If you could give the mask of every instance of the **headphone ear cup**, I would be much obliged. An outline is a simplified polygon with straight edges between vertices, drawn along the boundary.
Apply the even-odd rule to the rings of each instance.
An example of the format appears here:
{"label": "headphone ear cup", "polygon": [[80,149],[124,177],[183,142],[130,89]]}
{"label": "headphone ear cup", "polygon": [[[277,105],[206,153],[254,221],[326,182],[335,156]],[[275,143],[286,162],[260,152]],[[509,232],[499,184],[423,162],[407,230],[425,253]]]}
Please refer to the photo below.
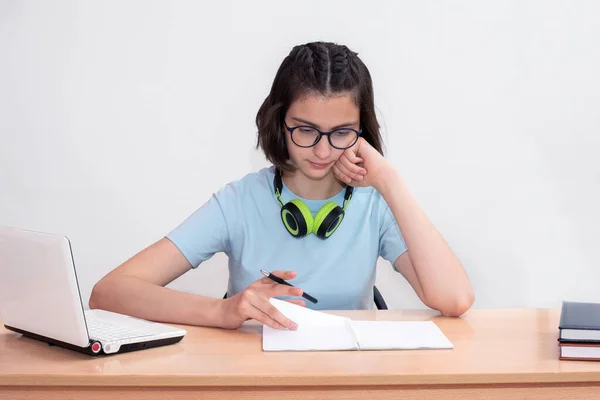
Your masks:
{"label": "headphone ear cup", "polygon": [[328,202],[321,208],[315,217],[314,232],[317,237],[324,240],[331,236],[339,226],[344,218],[345,212],[340,206],[333,202]]}
{"label": "headphone ear cup", "polygon": [[281,209],[281,218],[284,225],[288,232],[293,236],[297,238],[303,237],[312,232],[313,228],[313,219],[312,214],[306,204],[297,198],[284,205]]}

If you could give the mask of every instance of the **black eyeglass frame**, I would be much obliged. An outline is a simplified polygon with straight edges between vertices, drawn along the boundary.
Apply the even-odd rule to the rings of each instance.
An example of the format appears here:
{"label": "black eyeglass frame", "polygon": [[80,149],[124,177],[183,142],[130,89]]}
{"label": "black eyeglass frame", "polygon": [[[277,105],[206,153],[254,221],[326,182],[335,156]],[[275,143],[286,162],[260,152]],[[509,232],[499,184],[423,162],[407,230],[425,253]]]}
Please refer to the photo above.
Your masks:
{"label": "black eyeglass frame", "polygon": [[[362,130],[357,130],[350,128],[338,128],[331,131],[325,132],[321,131],[313,126],[303,125],[289,127],[285,121],[284,126],[290,133],[293,143],[299,147],[306,148],[314,147],[321,139],[323,136],[327,136],[330,145],[335,148],[340,150],[344,150],[349,148],[353,146],[357,142],[359,138],[362,134]],[[293,134],[294,130],[299,128],[305,128],[314,130],[319,133],[319,135],[313,144],[306,146],[300,145],[294,141]],[[336,146],[332,143],[331,136],[334,133],[341,130],[352,131],[356,133],[356,137],[354,141],[349,145],[344,147],[340,147]]]}

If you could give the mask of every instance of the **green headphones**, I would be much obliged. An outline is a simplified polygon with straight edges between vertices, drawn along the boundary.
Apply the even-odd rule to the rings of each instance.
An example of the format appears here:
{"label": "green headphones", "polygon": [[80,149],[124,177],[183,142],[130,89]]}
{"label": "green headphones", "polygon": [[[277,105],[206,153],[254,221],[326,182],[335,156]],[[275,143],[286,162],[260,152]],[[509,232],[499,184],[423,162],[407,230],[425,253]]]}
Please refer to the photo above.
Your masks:
{"label": "green headphones", "polygon": [[284,225],[288,232],[293,236],[297,238],[301,238],[313,232],[319,239],[326,239],[332,235],[341,223],[344,217],[346,208],[352,196],[353,187],[347,185],[344,197],[344,201],[342,207],[333,202],[327,202],[317,213],[314,218],[307,205],[299,199],[294,199],[284,205],[281,196],[283,186],[281,174],[278,170],[275,171],[274,182],[275,194],[281,206],[281,218]]}

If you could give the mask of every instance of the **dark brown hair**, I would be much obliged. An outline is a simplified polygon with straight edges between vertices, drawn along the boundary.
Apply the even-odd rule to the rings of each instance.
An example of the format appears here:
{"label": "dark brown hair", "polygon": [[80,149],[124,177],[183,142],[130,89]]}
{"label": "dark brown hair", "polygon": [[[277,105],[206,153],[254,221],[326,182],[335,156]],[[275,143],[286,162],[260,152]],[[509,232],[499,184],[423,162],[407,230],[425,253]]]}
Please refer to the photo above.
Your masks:
{"label": "dark brown hair", "polygon": [[296,99],[307,93],[313,92],[323,95],[328,95],[344,92],[353,92],[360,112],[361,136],[378,151],[383,155],[383,146],[375,111],[372,81],[369,71],[358,55],[345,46],[327,42],[313,42],[294,47],[279,67],[270,91],[256,115],[256,123],[258,130],[257,148],[261,147],[267,159],[278,168],[289,170],[289,155],[286,145],[283,121],[290,104]]}

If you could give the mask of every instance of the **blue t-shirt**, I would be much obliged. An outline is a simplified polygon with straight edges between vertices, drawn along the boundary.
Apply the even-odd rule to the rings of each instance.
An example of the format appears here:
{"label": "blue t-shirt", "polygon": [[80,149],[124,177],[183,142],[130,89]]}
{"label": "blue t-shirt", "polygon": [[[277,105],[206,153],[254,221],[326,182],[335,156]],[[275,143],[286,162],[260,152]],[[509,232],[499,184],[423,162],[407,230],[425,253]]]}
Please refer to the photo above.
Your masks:
{"label": "blue t-shirt", "polygon": [[[274,193],[273,179],[275,171],[274,167],[267,167],[228,184],[222,188],[167,236],[181,251],[191,264],[195,268],[218,252],[223,252],[228,256],[229,278],[227,293],[232,296],[263,276],[259,270],[295,270],[298,276],[289,282],[318,299],[318,304],[306,301],[307,307],[320,310],[373,309],[373,286],[375,282],[377,260],[379,256],[393,263],[407,248],[393,215],[383,197],[373,187],[361,187],[355,188],[342,222],[332,236],[323,241],[312,234],[302,238],[294,238],[285,228],[281,219],[281,206]],[[314,215],[328,200],[343,205],[344,189],[332,198],[325,200],[303,200]],[[296,197],[284,184],[281,198],[284,204]]]}

